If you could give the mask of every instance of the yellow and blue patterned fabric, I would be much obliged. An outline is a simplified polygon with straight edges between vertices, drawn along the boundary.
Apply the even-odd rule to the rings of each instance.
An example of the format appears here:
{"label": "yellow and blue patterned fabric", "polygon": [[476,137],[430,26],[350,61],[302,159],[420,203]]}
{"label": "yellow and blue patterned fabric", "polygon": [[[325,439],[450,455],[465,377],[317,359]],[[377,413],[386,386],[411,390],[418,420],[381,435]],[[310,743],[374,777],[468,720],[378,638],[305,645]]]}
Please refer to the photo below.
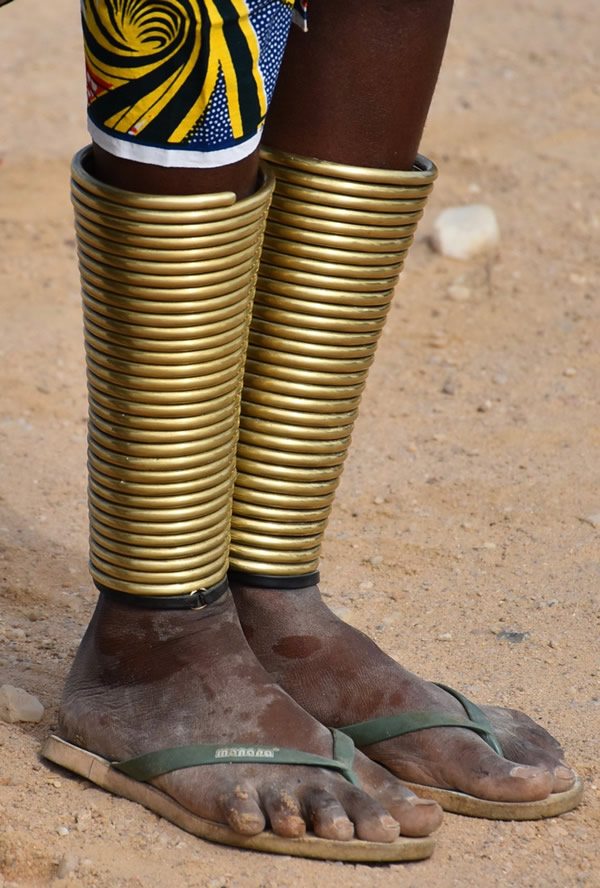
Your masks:
{"label": "yellow and blue patterned fabric", "polygon": [[93,140],[106,150],[121,157],[162,166],[193,167],[214,167],[238,161],[256,149],[277,77],[292,18],[303,25],[306,20],[306,0],[81,0],[87,78],[89,130]]}

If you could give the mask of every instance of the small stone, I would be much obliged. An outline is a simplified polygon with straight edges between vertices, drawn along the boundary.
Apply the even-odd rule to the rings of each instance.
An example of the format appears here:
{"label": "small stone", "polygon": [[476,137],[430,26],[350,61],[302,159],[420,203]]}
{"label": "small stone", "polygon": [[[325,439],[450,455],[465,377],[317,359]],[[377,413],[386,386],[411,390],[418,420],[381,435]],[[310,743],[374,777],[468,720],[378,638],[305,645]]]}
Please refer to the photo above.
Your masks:
{"label": "small stone", "polygon": [[587,281],[587,277],[583,275],[576,273],[570,273],[569,278],[570,282],[580,286],[586,285]]}
{"label": "small stone", "polygon": [[451,301],[460,302],[468,301],[471,297],[471,289],[465,285],[457,284],[453,284],[448,287],[447,292],[447,296]]}
{"label": "small stone", "polygon": [[44,712],[44,708],[38,699],[24,690],[10,685],[2,685],[0,688],[0,720],[11,723],[22,721],[27,722],[38,722],[42,719]]}
{"label": "small stone", "polygon": [[56,878],[60,880],[67,878],[71,874],[76,871],[79,865],[79,861],[78,858],[72,855],[64,855],[58,864],[56,874]]}
{"label": "small stone", "polygon": [[384,559],[382,555],[372,555],[368,560],[371,565],[376,566],[380,565],[383,563]]}
{"label": "small stone", "polygon": [[58,835],[62,836],[66,836],[69,835],[69,830],[68,828],[64,826],[59,826],[56,831]]}
{"label": "small stone", "polygon": [[380,496],[375,496],[373,500],[373,503],[377,505],[383,505],[385,501],[384,497]]}
{"label": "small stone", "polygon": [[359,591],[369,591],[373,589],[374,588],[374,584],[372,581],[368,580],[366,581],[362,581],[359,585]]}
{"label": "small stone", "polygon": [[487,541],[483,543],[483,548],[487,550],[494,550],[496,549],[496,545],[495,543],[490,541]]}
{"label": "small stone", "polygon": [[590,525],[595,528],[600,528],[600,512],[592,514],[585,516],[580,516],[581,521]]}
{"label": "small stone", "polygon": [[23,629],[19,627],[7,626],[5,630],[5,634],[8,639],[16,640],[20,640],[26,637],[26,633]]}
{"label": "small stone", "polygon": [[75,817],[77,830],[81,832],[85,831],[91,823],[92,815],[91,810],[83,810],[76,813]]}
{"label": "small stone", "polygon": [[517,631],[508,629],[504,629],[496,633],[498,638],[504,639],[512,643],[520,643],[528,638],[529,638],[530,633],[526,631]]}
{"label": "small stone", "polygon": [[441,391],[444,394],[452,396],[456,393],[456,385],[451,379],[447,379],[442,386]]}
{"label": "small stone", "polygon": [[503,373],[496,373],[492,378],[492,382],[497,385],[506,385],[508,382],[508,376]]}
{"label": "small stone", "polygon": [[439,330],[433,332],[429,343],[431,347],[441,349],[446,347],[448,343],[448,338],[444,332]]}
{"label": "small stone", "polygon": [[485,413],[492,409],[493,404],[490,399],[485,399],[482,403],[477,406],[477,412]]}
{"label": "small stone", "polygon": [[438,634],[437,639],[439,641],[451,641],[453,637],[452,633],[448,632]]}
{"label": "small stone", "polygon": [[495,247],[499,241],[499,230],[495,214],[492,208],[484,204],[473,204],[471,205],[447,208],[439,214],[434,224],[431,242],[434,249],[446,257],[463,260],[468,260]]}
{"label": "small stone", "polygon": [[577,371],[574,367],[568,367],[563,370],[563,376],[568,377],[573,377],[577,375]]}

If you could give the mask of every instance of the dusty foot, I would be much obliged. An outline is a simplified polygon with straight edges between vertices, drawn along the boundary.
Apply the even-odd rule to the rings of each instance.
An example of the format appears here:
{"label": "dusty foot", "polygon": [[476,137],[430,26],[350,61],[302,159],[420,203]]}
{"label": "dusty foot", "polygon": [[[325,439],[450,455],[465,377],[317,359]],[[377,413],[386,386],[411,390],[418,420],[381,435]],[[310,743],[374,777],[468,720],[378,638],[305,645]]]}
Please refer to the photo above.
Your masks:
{"label": "dusty foot", "polygon": [[[60,718],[60,733],[65,739],[115,761],[168,747],[200,743],[241,743],[290,747],[330,757],[332,750],[331,733],[302,710],[271,679],[257,661],[244,639],[230,594],[202,610],[164,611],[144,609],[101,598],[67,680]],[[152,781],[191,811],[249,836],[270,826],[279,836],[301,837],[308,828],[320,837],[348,840],[354,835],[365,840],[391,842],[399,835],[426,836],[440,824],[441,811],[437,805],[421,803],[384,770],[357,752],[354,765],[365,793],[331,770],[300,766],[237,764],[213,765],[176,771]]]}
{"label": "dusty foot", "polygon": [[[442,711],[465,717],[462,705],[444,691],[408,672],[380,650],[367,636],[339,620],[322,601],[318,588],[280,591],[234,585],[232,589],[246,638],[262,664],[285,690],[307,711],[324,724],[337,727],[403,711]],[[428,785],[459,790],[485,799],[501,801],[533,801],[572,787],[575,774],[564,763],[562,749],[554,738],[521,712],[495,707],[481,707],[492,723],[507,758],[500,757],[478,736],[466,729],[436,727],[365,747],[366,753],[401,779]]]}

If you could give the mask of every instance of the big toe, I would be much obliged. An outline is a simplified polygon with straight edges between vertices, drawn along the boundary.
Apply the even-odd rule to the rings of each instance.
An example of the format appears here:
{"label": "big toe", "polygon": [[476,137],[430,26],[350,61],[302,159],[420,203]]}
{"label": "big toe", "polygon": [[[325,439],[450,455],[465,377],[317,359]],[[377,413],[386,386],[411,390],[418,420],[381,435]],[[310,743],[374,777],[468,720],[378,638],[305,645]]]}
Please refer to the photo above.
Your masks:
{"label": "big toe", "polygon": [[556,793],[566,791],[573,787],[577,778],[576,772],[567,765],[563,763],[554,769],[552,773],[553,781],[552,792]]}
{"label": "big toe", "polygon": [[454,781],[456,788],[481,798],[496,801],[536,801],[547,797],[553,791],[554,775],[544,767],[527,765],[509,761],[489,749],[482,750],[478,743],[477,747],[465,751],[456,764]]}
{"label": "big toe", "polygon": [[521,764],[537,769],[545,770],[551,777],[551,792],[555,793],[569,790],[575,784],[576,774],[564,761],[561,756],[554,751],[549,751],[536,746],[530,745],[525,748],[518,749],[516,757]]}

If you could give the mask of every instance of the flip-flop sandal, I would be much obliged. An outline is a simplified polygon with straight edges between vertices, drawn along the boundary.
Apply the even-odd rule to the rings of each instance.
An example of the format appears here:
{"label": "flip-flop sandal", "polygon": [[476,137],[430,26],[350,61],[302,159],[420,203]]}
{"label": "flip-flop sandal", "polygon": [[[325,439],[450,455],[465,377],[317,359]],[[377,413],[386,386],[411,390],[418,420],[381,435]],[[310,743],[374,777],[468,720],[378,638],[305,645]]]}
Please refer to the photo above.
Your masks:
{"label": "flip-flop sandal", "polygon": [[355,750],[352,739],[333,729],[333,755],[331,759],[293,749],[243,744],[182,746],[144,755],[121,762],[112,762],[53,735],[43,744],[42,755],[47,759],[87,779],[106,790],[140,804],[183,829],[206,840],[250,850],[334,861],[385,863],[422,860],[431,855],[434,845],[432,837],[417,838],[401,837],[390,843],[373,842],[356,839],[347,841],[326,839],[309,835],[299,838],[284,838],[268,830],[252,837],[240,835],[227,826],[193,814],[165,793],[147,782],[158,776],[183,768],[214,764],[235,763],[305,765],[336,770],[357,787],[360,783],[352,768]]}
{"label": "flip-flop sandal", "polygon": [[[583,797],[583,782],[578,776],[573,786],[562,792],[553,793],[546,798],[538,801],[508,802],[487,800],[462,792],[405,781],[401,781],[419,797],[435,800],[446,812],[497,820],[535,820],[559,815],[577,807]],[[453,696],[463,705],[467,718],[454,717],[447,714],[431,712],[408,712],[349,725],[338,729],[353,739],[356,747],[361,749],[369,745],[418,731],[436,727],[457,727],[470,729],[478,734],[498,755],[503,756],[502,748],[490,722],[482,710],[475,704],[457,691],[443,684],[437,685]]]}

